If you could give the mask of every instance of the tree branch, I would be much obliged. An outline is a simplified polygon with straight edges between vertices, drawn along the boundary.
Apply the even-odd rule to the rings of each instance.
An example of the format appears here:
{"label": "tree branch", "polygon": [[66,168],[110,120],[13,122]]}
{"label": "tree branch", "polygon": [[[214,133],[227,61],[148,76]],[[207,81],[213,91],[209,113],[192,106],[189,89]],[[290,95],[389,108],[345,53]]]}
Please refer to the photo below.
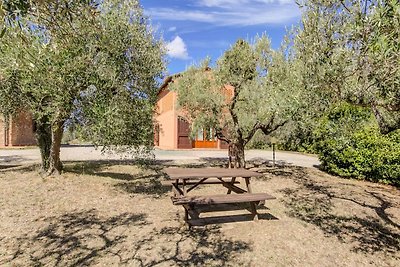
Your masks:
{"label": "tree branch", "polygon": [[272,124],[274,124],[275,116],[276,114],[274,113],[267,124],[263,124],[259,122],[256,122],[252,129],[244,140],[246,145],[253,137],[258,130],[262,130],[265,135],[269,135],[271,133],[275,131],[279,128],[285,125],[289,120],[286,120],[282,122],[275,125]]}
{"label": "tree branch", "polygon": [[242,83],[241,81],[237,86],[234,86],[234,95],[231,101],[230,108],[229,106],[229,111],[231,115],[234,125],[236,131],[238,135],[239,140],[243,140],[243,135],[241,130],[239,126],[238,116],[237,115],[234,111],[235,106],[238,100],[239,92],[238,87],[239,89]]}
{"label": "tree branch", "polygon": [[231,139],[230,141],[228,138],[227,139],[223,133],[222,129],[219,127],[215,129],[216,131],[216,136],[219,140],[224,141],[229,144],[231,143]]}

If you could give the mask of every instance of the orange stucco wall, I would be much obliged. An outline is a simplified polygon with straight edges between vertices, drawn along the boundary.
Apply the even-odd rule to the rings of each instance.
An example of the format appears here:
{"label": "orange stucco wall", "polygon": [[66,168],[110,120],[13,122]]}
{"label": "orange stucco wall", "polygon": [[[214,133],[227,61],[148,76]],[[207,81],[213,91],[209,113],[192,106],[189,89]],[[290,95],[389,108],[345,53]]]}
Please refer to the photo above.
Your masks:
{"label": "orange stucco wall", "polygon": [[[155,119],[158,125],[159,132],[158,137],[154,139],[159,141],[157,147],[161,149],[178,149],[178,116],[186,117],[184,111],[177,111],[177,93],[172,91],[168,90],[168,84],[171,82],[177,82],[172,79],[175,77],[168,77],[165,81],[159,92],[157,102]],[[227,102],[233,95],[233,87],[227,84],[224,89]],[[216,147],[220,149],[223,149],[227,148],[227,145],[218,140]]]}
{"label": "orange stucco wall", "polygon": [[177,149],[177,115],[175,110],[176,100],[176,93],[168,90],[164,90],[158,95],[157,107],[157,111],[156,120],[159,126],[159,143],[158,147],[162,149]]}

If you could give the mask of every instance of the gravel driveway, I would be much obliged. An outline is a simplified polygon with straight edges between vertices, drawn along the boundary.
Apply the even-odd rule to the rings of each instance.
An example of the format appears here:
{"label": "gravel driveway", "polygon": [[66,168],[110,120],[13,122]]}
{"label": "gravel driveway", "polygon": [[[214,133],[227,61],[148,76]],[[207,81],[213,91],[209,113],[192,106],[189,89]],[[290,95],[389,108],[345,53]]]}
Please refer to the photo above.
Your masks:
{"label": "gravel driveway", "polygon": [[[156,149],[154,152],[156,160],[166,160],[194,162],[198,162],[207,159],[227,158],[227,150],[160,150]],[[61,160],[66,161],[106,160],[119,159],[122,157],[118,155],[111,155],[103,154],[92,146],[63,146],[61,149]],[[17,149],[0,149],[0,165],[13,165],[39,163],[40,161],[40,153],[38,148],[21,149],[15,148]],[[317,157],[312,155],[307,155],[299,153],[276,151],[276,161],[279,163],[283,163],[297,166],[308,167],[319,165],[320,163]],[[272,160],[272,151],[266,150],[246,150],[246,160],[257,159],[268,160]]]}

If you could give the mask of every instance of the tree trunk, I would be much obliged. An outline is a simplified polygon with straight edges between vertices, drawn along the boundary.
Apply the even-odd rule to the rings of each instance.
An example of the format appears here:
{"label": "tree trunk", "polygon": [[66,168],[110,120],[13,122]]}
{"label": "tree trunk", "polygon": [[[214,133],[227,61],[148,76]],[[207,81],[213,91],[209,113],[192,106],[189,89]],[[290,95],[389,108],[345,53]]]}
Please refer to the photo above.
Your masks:
{"label": "tree trunk", "polygon": [[34,130],[40,151],[41,157],[42,166],[41,167],[41,172],[46,173],[48,173],[47,172],[49,168],[49,163],[50,151],[52,142],[51,135],[51,127],[47,122],[43,121],[35,121],[34,124]]}
{"label": "tree trunk", "polygon": [[62,164],[60,158],[60,151],[61,143],[63,132],[63,127],[64,123],[63,122],[59,122],[54,124],[53,123],[51,130],[51,147],[49,157],[49,167],[47,171],[48,176],[49,175],[56,174],[56,175],[60,175],[62,170]]}
{"label": "tree trunk", "polygon": [[239,142],[235,142],[237,143],[230,143],[228,148],[229,162],[229,168],[245,168],[245,161],[244,148],[244,144]]}

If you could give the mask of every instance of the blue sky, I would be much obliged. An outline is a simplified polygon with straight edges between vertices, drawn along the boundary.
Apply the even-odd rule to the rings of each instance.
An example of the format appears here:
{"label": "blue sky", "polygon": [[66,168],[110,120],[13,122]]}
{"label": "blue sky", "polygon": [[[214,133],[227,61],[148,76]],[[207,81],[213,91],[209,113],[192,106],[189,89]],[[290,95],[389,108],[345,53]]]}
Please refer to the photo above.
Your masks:
{"label": "blue sky", "polygon": [[152,24],[167,43],[169,64],[167,73],[171,74],[183,71],[189,66],[199,62],[209,55],[214,63],[238,38],[250,40],[258,34],[266,33],[271,38],[273,48],[278,48],[287,29],[300,20],[300,10],[293,0],[167,0],[142,0],[141,3]]}

